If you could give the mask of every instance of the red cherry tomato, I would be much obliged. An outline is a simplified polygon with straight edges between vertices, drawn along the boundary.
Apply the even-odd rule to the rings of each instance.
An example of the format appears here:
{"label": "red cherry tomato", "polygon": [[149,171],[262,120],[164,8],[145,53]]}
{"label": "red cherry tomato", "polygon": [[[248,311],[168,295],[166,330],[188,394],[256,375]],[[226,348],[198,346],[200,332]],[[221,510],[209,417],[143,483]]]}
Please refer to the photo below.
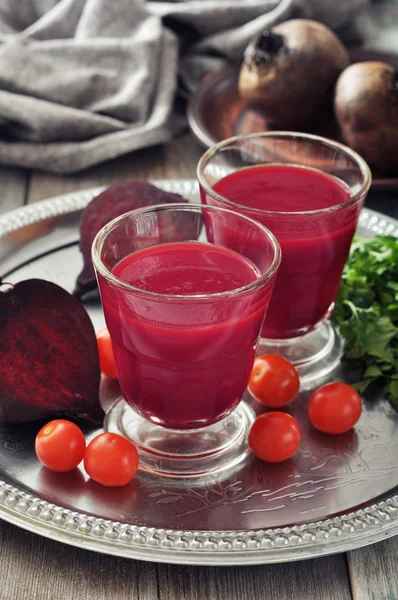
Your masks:
{"label": "red cherry tomato", "polygon": [[249,390],[254,397],[264,405],[269,408],[279,408],[290,404],[298,394],[300,386],[300,382],[298,373],[294,366],[287,360],[281,356],[270,354],[256,358],[249,381]]}
{"label": "red cherry tomato", "polygon": [[356,390],[348,384],[341,382],[332,382],[321,387],[311,395],[308,406],[308,413],[310,421],[315,428],[325,433],[332,434],[341,434],[347,432],[356,424],[360,417],[362,410],[362,404],[360,396]]}
{"label": "red cherry tomato", "polygon": [[295,454],[299,447],[301,442],[301,430],[297,421],[290,415],[286,413],[278,411],[263,414],[256,419],[252,425],[250,430],[248,439],[250,448],[257,457],[269,463],[275,463],[284,461],[290,458]]}
{"label": "red cherry tomato", "polygon": [[59,419],[50,422],[41,428],[36,437],[35,442],[35,448],[36,454],[41,463],[51,470],[57,472],[65,472],[70,471],[77,467],[82,460],[84,456],[86,445],[84,434],[78,426],[70,421]]}
{"label": "red cherry tomato", "polygon": [[104,328],[96,334],[99,355],[100,365],[101,372],[105,375],[113,379],[118,379],[118,377],[112,344],[111,338],[108,329]]}
{"label": "red cherry tomato", "polygon": [[116,487],[123,486],[130,482],[134,477],[138,468],[138,454],[134,444],[127,439],[119,435],[112,433],[103,433],[94,438],[88,445],[84,457],[84,467],[87,473],[92,479],[105,486],[110,487]]}

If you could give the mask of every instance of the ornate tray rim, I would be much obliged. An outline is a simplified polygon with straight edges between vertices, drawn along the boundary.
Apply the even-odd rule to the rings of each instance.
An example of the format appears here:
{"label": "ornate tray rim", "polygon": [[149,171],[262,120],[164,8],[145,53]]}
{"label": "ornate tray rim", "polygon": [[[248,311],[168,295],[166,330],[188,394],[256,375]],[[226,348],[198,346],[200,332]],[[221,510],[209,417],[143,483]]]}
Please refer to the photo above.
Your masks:
{"label": "ornate tray rim", "polygon": [[[247,531],[243,530],[227,531],[192,531],[152,528],[103,519],[50,503],[0,479],[0,518],[32,532],[71,545],[103,553],[144,560],[181,564],[212,565],[235,565],[286,562],[347,551],[383,540],[398,533],[398,493],[352,511],[312,522],[292,526]],[[38,202],[15,210],[0,216],[0,239],[25,226],[53,217],[82,209],[104,187],[77,191]],[[398,236],[398,223],[395,219],[365,208],[360,218],[361,226],[373,233],[389,233]],[[156,180],[156,185],[173,192],[177,185],[179,193],[189,195],[196,186],[195,180],[188,179],[174,180]]]}

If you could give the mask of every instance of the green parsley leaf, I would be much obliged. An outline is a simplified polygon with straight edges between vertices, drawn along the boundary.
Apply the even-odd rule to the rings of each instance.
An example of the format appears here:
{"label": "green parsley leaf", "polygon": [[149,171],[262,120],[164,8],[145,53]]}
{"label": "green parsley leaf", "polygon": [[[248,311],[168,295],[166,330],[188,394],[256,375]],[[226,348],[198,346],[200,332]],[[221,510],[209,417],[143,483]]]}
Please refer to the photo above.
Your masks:
{"label": "green parsley leaf", "polygon": [[383,384],[388,399],[398,411],[398,237],[377,235],[372,239],[355,238],[351,248],[350,254],[344,269],[341,284],[332,319],[339,327],[341,335],[346,339],[343,360],[348,367],[355,381],[355,387],[361,394],[376,384]]}

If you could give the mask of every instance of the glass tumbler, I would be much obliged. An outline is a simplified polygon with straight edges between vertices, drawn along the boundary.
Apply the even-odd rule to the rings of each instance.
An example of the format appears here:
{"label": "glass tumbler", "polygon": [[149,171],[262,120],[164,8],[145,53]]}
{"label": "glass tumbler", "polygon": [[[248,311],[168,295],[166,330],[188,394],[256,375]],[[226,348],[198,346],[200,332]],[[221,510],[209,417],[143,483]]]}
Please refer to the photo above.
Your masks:
{"label": "glass tumbler", "polygon": [[281,258],[280,247],[274,236],[262,225],[250,218],[227,209],[188,204],[167,204],[135,210],[113,220],[99,232],[93,243],[92,255],[98,281],[106,323],[111,336],[122,395],[107,414],[105,428],[130,438],[138,446],[141,468],[171,476],[194,476],[225,469],[240,462],[247,455],[247,431],[254,417],[250,407],[241,400],[249,379],[264,318]]}
{"label": "glass tumbler", "polygon": [[325,376],[336,367],[341,357],[343,342],[328,320],[338,292],[343,269],[371,181],[371,174],[364,160],[354,151],[337,142],[313,135],[290,132],[267,132],[227,139],[210,148],[200,159],[197,171],[202,201],[205,205],[233,209],[256,220],[271,230],[281,245],[282,259],[273,294],[263,327],[259,352],[281,354],[294,363],[304,384]]}

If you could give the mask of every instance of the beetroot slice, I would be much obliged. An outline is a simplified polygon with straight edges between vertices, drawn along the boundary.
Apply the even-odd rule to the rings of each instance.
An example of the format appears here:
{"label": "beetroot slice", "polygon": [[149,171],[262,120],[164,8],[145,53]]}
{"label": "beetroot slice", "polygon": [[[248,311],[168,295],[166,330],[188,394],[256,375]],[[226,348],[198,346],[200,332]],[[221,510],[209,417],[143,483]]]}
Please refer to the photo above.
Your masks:
{"label": "beetroot slice", "polygon": [[104,414],[99,402],[100,369],[96,337],[90,318],[78,300],[56,284],[41,279],[31,279],[20,282],[0,295],[0,420],[12,422],[23,422],[53,415],[62,414],[77,418],[87,418],[98,423],[102,422]]}
{"label": "beetroot slice", "polygon": [[163,191],[146,181],[134,180],[116,184],[111,186],[91,201],[83,211],[80,223],[80,249],[83,255],[84,265],[82,270],[77,279],[74,294],[78,299],[88,292],[96,288],[97,284],[91,258],[91,248],[95,237],[102,227],[115,218],[134,209],[166,203],[187,203],[186,199],[179,195]]}

